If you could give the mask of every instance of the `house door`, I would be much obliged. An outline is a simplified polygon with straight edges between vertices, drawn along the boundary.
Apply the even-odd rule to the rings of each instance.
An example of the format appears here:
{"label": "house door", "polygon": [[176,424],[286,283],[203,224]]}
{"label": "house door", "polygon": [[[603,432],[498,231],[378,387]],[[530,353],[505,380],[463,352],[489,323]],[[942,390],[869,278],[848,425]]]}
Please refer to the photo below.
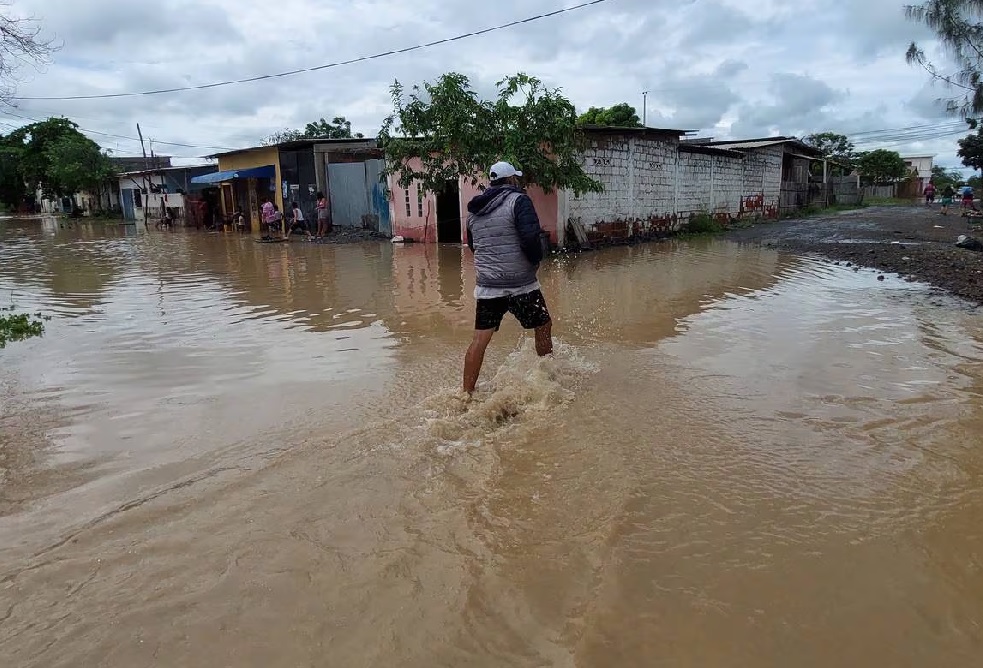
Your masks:
{"label": "house door", "polygon": [[390,218],[390,210],[386,185],[382,178],[384,160],[369,160],[364,163],[365,177],[369,195],[370,214],[376,231],[387,236],[392,236],[392,228]]}
{"label": "house door", "polygon": [[437,195],[436,211],[437,225],[437,243],[449,243],[460,244],[464,243],[461,220],[460,188],[458,181],[448,181],[443,191]]}
{"label": "house door", "polygon": [[134,207],[134,193],[133,189],[122,189],[122,204],[124,219],[129,220],[134,220],[136,219]]}
{"label": "house door", "polygon": [[362,216],[369,214],[369,198],[366,180],[364,163],[333,163],[328,165],[327,175],[332,221],[335,226],[341,226],[362,227]]}

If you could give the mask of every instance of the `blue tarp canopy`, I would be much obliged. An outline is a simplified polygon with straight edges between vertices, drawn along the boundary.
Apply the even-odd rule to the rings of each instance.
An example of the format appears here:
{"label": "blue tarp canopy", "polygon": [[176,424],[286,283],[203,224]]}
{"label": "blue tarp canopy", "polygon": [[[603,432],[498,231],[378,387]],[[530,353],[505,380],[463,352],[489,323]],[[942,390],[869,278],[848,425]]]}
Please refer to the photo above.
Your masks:
{"label": "blue tarp canopy", "polygon": [[243,178],[275,178],[275,167],[271,165],[237,170],[220,171],[191,178],[191,183],[196,184],[211,184]]}

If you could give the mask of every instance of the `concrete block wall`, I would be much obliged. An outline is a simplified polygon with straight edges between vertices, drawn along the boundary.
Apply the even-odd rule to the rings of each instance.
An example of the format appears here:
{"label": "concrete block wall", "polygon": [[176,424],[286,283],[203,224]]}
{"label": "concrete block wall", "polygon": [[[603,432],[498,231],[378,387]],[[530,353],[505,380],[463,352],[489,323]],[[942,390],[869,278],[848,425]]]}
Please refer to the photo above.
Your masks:
{"label": "concrete block wall", "polygon": [[680,216],[684,217],[705,211],[710,211],[711,207],[710,197],[712,190],[711,186],[713,173],[715,156],[701,153],[680,152],[677,171],[677,190],[676,211]]}
{"label": "concrete block wall", "polygon": [[763,193],[765,206],[778,206],[781,193],[781,185],[782,165],[784,150],[782,146],[776,146],[747,152],[744,170],[744,188],[747,193]]}
{"label": "concrete block wall", "polygon": [[781,178],[784,147],[778,146],[744,152],[739,156],[680,150],[676,137],[642,138],[629,135],[612,135],[592,140],[581,161],[585,171],[604,185],[605,191],[577,196],[565,193],[560,213],[561,219],[579,221],[587,230],[614,237],[644,233],[676,230],[690,215],[704,213],[721,216],[756,215],[771,215],[778,210],[781,193]]}
{"label": "concrete block wall", "polygon": [[589,228],[600,222],[631,218],[633,193],[631,174],[631,140],[616,141],[605,138],[591,141],[583,155],[581,164],[587,175],[604,184],[604,191],[599,193],[585,193],[578,196],[570,194],[568,215]]}
{"label": "concrete block wall", "polygon": [[741,158],[717,155],[712,157],[713,163],[713,183],[712,196],[709,209],[711,213],[718,213],[736,216],[740,213],[742,198],[749,194],[745,188],[744,173],[746,158]]}
{"label": "concrete block wall", "polygon": [[633,201],[630,213],[631,218],[646,219],[668,215],[674,211],[677,168],[675,163],[678,151],[678,139],[639,138],[630,140],[631,152],[630,165],[633,171],[630,175],[633,187]]}

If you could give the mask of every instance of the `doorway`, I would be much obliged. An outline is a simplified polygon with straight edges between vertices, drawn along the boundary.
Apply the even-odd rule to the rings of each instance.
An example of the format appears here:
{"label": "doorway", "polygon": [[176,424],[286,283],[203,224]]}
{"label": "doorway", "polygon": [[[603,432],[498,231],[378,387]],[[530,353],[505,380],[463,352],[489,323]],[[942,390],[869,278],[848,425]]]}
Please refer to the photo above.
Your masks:
{"label": "doorway", "polygon": [[444,190],[436,195],[437,243],[447,243],[462,244],[460,192],[459,181],[447,181]]}

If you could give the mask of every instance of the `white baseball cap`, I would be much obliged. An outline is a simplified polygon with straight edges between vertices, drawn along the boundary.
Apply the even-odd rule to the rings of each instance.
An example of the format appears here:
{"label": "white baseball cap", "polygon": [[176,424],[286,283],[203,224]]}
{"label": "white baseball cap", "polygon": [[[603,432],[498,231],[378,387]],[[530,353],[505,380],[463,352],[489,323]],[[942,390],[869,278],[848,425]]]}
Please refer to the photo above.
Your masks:
{"label": "white baseball cap", "polygon": [[494,181],[495,180],[507,178],[515,176],[518,177],[523,177],[523,172],[516,170],[514,166],[507,162],[498,162],[491,166],[489,173],[490,179]]}

